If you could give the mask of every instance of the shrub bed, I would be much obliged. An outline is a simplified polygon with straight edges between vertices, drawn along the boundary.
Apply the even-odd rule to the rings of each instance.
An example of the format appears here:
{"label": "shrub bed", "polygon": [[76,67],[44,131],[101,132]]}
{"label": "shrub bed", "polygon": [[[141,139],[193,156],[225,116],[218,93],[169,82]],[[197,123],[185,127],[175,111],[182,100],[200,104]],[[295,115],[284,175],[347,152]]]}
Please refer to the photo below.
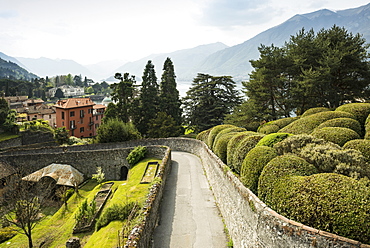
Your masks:
{"label": "shrub bed", "polygon": [[227,164],[231,169],[233,165],[233,158],[232,160],[233,154],[237,153],[237,148],[241,141],[245,139],[247,137],[256,135],[260,135],[259,133],[252,131],[244,131],[246,132],[241,132],[236,134],[232,137],[228,143],[227,148]]}
{"label": "shrub bed", "polygon": [[231,163],[227,165],[238,174],[240,174],[240,170],[245,157],[250,150],[255,147],[255,146],[259,141],[261,139],[265,136],[261,134],[259,135],[255,135],[244,137],[237,146],[233,154],[230,154],[231,158]]}
{"label": "shrub bed", "polygon": [[342,127],[324,127],[319,129],[315,129],[311,134],[312,136],[326,140],[342,146],[347,142],[354,139],[360,139],[360,138],[359,134],[351,129]]}
{"label": "shrub bed", "polygon": [[[137,204],[133,202],[129,202],[128,204],[115,204],[106,209],[101,215],[96,223],[96,229],[98,230],[102,227],[106,226],[107,225],[112,221],[116,220],[120,220],[122,221],[126,220],[131,213],[135,214],[135,212],[132,213],[133,209],[138,209]],[[135,217],[135,215],[134,215],[131,217]]]}
{"label": "shrub bed", "polygon": [[305,111],[301,116],[301,118],[307,117],[307,116],[318,113],[323,112],[330,111],[330,109],[325,107],[318,107],[314,108],[311,108]]}
{"label": "shrub bed", "polygon": [[258,192],[258,183],[259,177],[263,169],[267,163],[277,156],[277,153],[275,149],[267,146],[258,146],[251,149],[244,159],[241,169],[241,182],[254,193],[257,194]]}
{"label": "shrub bed", "polygon": [[223,130],[217,135],[213,145],[213,151],[226,165],[227,161],[227,147],[228,143],[232,137],[234,137],[238,132],[245,131],[245,129],[243,128],[228,128]]}
{"label": "shrub bed", "polygon": [[370,163],[370,140],[360,139],[357,139],[349,141],[345,144],[344,144],[343,148],[348,149],[354,149],[360,151],[368,163]]}
{"label": "shrub bed", "polygon": [[318,126],[314,131],[317,129],[320,129],[326,127],[339,127],[348,128],[354,131],[361,136],[362,136],[363,132],[361,124],[358,121],[351,118],[336,118],[334,119],[333,119],[326,121]]}
{"label": "shrub bed", "polygon": [[228,125],[224,124],[226,125],[219,125],[211,128],[210,132],[208,136],[207,143],[206,143],[210,149],[212,149],[214,141],[218,133],[224,129],[233,127],[237,127],[233,125]]}
{"label": "shrub bed", "polygon": [[370,243],[370,223],[368,220],[370,209],[370,199],[369,188],[364,184],[352,178],[333,173],[323,173],[304,177],[300,176],[288,176],[276,181],[274,194],[270,202],[272,208],[286,217],[312,227],[366,243]]}
{"label": "shrub bed", "polygon": [[274,158],[264,167],[259,178],[258,187],[258,197],[267,204],[276,208],[274,201],[274,192],[276,188],[276,184],[281,180],[284,181],[286,177],[295,176],[306,176],[314,174],[318,172],[316,168],[305,160],[297,156],[293,155],[283,155]]}
{"label": "shrub bed", "polygon": [[365,139],[370,139],[370,115],[369,115],[366,120],[365,123]]}
{"label": "shrub bed", "polygon": [[284,118],[268,122],[262,125],[258,128],[258,132],[266,134],[275,133],[279,131],[282,128],[286,126],[294,121],[299,119],[299,117],[286,117],[288,118]]}
{"label": "shrub bed", "polygon": [[138,162],[145,157],[146,153],[147,150],[145,146],[137,146],[129,153],[126,159],[128,163],[132,166],[133,166]]}
{"label": "shrub bed", "polygon": [[211,130],[212,129],[207,129],[209,130],[205,130],[199,133],[196,137],[196,139],[200,140],[207,144],[209,134]]}
{"label": "shrub bed", "polygon": [[338,118],[349,118],[356,119],[353,115],[347,112],[339,111],[327,111],[325,112],[321,112],[304,117],[297,120],[291,123],[285,127],[279,130],[281,131],[278,132],[284,133],[301,134],[306,133],[304,134],[309,134],[317,127],[322,123],[328,120]]}
{"label": "shrub bed", "polygon": [[350,104],[345,104],[338,107],[335,111],[341,111],[351,113],[354,117],[355,115],[355,119],[359,121],[361,125],[364,125],[366,119],[370,113],[370,103],[348,103]]}
{"label": "shrub bed", "polygon": [[292,136],[292,134],[286,133],[272,133],[263,137],[256,145],[257,146],[266,146],[273,147],[273,145],[281,141],[290,136]]}

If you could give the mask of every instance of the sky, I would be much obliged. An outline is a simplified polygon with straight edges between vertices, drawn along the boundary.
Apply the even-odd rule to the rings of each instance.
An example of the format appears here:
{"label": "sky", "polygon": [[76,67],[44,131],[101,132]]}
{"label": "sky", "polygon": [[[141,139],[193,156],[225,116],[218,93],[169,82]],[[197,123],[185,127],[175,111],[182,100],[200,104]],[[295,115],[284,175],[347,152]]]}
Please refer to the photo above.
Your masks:
{"label": "sky", "polygon": [[53,59],[71,59],[83,65],[87,65],[109,60],[134,61],[152,54],[166,53],[216,42],[222,42],[229,46],[237,45],[272,27],[277,25],[297,14],[304,14],[321,9],[340,10],[358,7],[370,3],[370,0],[307,0],[303,1],[291,0],[103,0],[0,0],[0,51],[12,57],[20,57],[33,58],[45,57]]}

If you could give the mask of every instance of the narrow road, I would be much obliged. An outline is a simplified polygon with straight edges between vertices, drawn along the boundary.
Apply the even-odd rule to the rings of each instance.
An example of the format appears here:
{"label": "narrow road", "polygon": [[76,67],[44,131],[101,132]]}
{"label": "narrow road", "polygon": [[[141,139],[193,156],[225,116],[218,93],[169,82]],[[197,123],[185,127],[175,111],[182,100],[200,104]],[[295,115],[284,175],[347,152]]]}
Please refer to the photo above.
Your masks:
{"label": "narrow road", "polygon": [[214,197],[210,188],[202,167],[200,159],[196,156],[185,152],[176,152],[172,151],[172,168],[165,187],[161,209],[161,216],[159,224],[155,230],[154,234],[153,243],[153,248],[220,248],[227,247],[227,240],[224,231],[224,225],[215,203]]}

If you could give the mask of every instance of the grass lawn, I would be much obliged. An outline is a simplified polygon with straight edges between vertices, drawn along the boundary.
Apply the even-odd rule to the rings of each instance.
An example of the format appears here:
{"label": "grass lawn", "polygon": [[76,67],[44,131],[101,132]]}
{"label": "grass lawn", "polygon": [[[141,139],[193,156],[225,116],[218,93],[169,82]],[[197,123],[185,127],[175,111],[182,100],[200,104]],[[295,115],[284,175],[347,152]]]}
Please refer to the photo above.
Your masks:
{"label": "grass lawn", "polygon": [[[76,193],[68,200],[67,207],[63,205],[55,214],[48,208],[49,213],[35,228],[32,235],[34,246],[38,248],[42,241],[46,243],[41,247],[64,247],[67,240],[74,236],[79,237],[83,248],[94,247],[109,248],[117,247],[118,243],[118,232],[121,231],[124,223],[123,221],[112,221],[107,226],[103,227],[97,232],[93,231],[89,233],[84,233],[73,235],[72,231],[75,224],[74,216],[79,206],[86,198],[89,203],[93,199],[95,195],[99,190],[101,186],[97,184],[94,180],[91,180],[79,190],[79,197]],[[149,158],[140,162],[130,170],[127,181],[115,181],[112,187],[113,195],[106,204],[103,210],[114,204],[121,203],[125,204],[129,201],[139,202],[141,205],[146,199],[150,184],[139,184],[148,161],[156,161],[161,162],[161,160]],[[7,247],[18,247],[16,248],[28,247],[28,242],[26,236],[18,234],[11,239],[0,244],[0,248]],[[135,225],[134,221],[131,225]]]}

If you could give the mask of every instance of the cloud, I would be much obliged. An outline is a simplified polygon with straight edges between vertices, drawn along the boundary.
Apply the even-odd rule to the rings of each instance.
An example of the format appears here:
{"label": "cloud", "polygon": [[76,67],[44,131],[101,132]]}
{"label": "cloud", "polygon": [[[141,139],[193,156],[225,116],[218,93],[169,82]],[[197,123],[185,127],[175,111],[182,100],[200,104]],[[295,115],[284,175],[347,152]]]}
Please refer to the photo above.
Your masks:
{"label": "cloud", "polygon": [[202,13],[201,22],[206,25],[215,26],[222,28],[226,28],[236,26],[255,25],[267,22],[270,18],[277,10],[270,6],[269,7],[270,0],[212,0],[203,8]]}

